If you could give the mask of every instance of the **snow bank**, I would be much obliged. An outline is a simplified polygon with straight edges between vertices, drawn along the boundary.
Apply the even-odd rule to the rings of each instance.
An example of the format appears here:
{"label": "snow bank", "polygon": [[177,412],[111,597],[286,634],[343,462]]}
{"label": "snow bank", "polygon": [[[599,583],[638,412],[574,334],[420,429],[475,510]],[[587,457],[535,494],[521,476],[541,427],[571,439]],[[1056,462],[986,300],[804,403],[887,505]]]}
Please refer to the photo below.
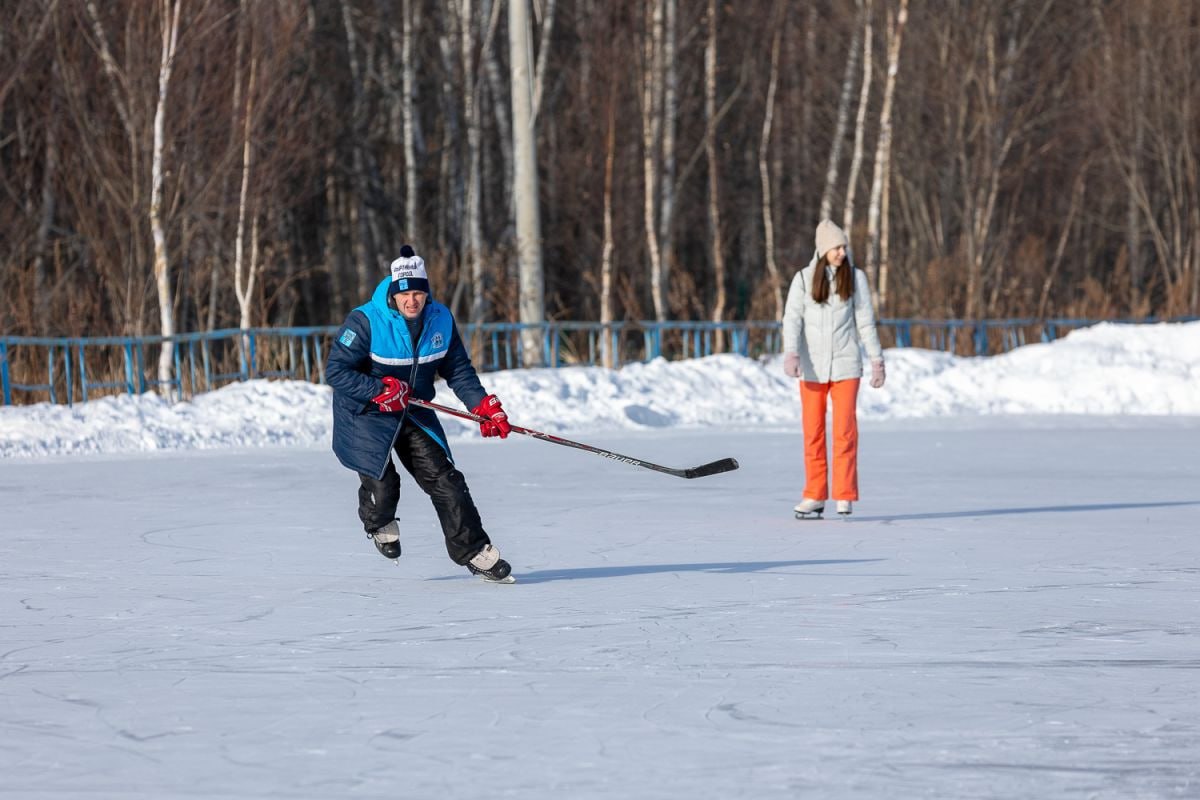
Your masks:
{"label": "snow bank", "polygon": [[[1135,325],[1103,324],[1073,332],[1057,342],[1030,345],[993,357],[968,358],[913,348],[887,350],[888,382],[881,391],[863,387],[860,397],[860,417],[865,421],[953,416],[1006,415],[1200,415],[1200,322],[1177,324]],[[483,375],[485,387],[501,396],[515,423],[551,432],[660,429],[684,426],[793,426],[798,420],[796,383],[781,374],[779,356],[758,361],[731,354],[677,362],[657,360],[612,371],[597,367],[518,370]],[[311,446],[329,443],[331,389],[302,382],[258,380],[232,385],[173,406],[154,395],[112,397],[70,407],[45,404],[0,408],[0,458],[279,445]],[[444,421],[450,436],[474,435],[474,426],[450,417]],[[447,405],[459,405],[451,393],[443,390],[436,399]]]}

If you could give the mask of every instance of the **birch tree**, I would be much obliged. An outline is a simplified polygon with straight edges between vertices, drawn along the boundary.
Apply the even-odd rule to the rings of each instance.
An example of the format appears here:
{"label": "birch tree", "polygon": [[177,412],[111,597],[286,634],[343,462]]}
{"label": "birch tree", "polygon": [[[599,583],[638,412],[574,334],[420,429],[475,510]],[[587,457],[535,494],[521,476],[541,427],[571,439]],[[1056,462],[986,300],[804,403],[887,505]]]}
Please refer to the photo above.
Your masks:
{"label": "birch tree", "polygon": [[[258,270],[257,258],[258,254],[257,215],[250,207],[250,183],[254,165],[253,160],[254,153],[252,137],[255,118],[254,102],[258,61],[252,41],[249,45],[249,65],[244,94],[245,100],[242,116],[241,141],[241,181],[239,193],[234,265],[234,289],[239,308],[239,329],[246,330],[251,327],[250,304],[253,297]],[[245,254],[247,216],[252,216],[254,229],[251,236],[251,257],[247,266]],[[246,25],[246,18],[244,13],[240,19],[240,24]],[[241,75],[235,75],[235,80],[241,82]]]}
{"label": "birch tree", "polygon": [[879,131],[875,156],[874,173],[868,215],[868,252],[874,274],[873,288],[877,295],[876,304],[882,310],[887,304],[888,258],[887,243],[881,223],[884,189],[889,176],[892,138],[892,109],[899,66],[899,57],[908,11],[908,0],[900,0],[899,8],[894,20],[889,20],[888,30],[887,67],[883,101],[879,117]]}
{"label": "birch tree", "polygon": [[854,148],[848,177],[844,208],[842,217],[844,230],[851,238],[855,219],[855,201],[865,145],[866,120],[873,74],[873,31],[872,26],[873,0],[865,0],[862,16],[863,32],[862,36],[863,56],[862,77],[855,126]]}
{"label": "birch tree", "polygon": [[784,296],[776,255],[774,223],[774,209],[768,160],[775,106],[775,98],[778,82],[782,32],[777,5],[773,17],[775,21],[770,60],[770,71],[758,151],[758,163],[762,197],[762,222],[764,231],[766,263],[770,287],[775,301],[776,319],[781,320],[783,316]]}
{"label": "birch tree", "polygon": [[534,130],[531,64],[529,60],[529,22],[527,0],[509,0],[509,22],[514,144],[514,195],[517,221],[517,247],[520,266],[519,297],[520,320],[526,327],[522,331],[522,366],[543,366],[541,339],[538,329],[531,327],[545,321],[536,153]]}
{"label": "birch tree", "polygon": [[[163,202],[163,184],[165,149],[165,131],[168,93],[178,40],[181,0],[161,0],[161,47],[157,97],[153,126],[153,141],[151,157],[152,177],[149,210],[149,216],[154,245],[154,270],[159,308],[161,336],[173,337],[175,333],[174,298],[171,280],[171,263],[167,247]],[[178,399],[178,394],[173,385],[174,341],[168,337],[163,343],[158,362],[158,377],[160,393],[169,400]]]}
{"label": "birch tree", "polygon": [[[718,0],[708,0],[706,16],[705,75],[705,122],[706,126],[705,147],[708,177],[708,215],[710,256],[713,268],[714,297],[711,317],[714,322],[723,322],[726,305],[726,268],[720,204],[720,166],[716,149],[717,107],[716,103],[718,50]],[[724,331],[718,331],[715,345],[718,351],[724,350]]]}
{"label": "birch tree", "polygon": [[[130,239],[134,240],[127,248],[124,267],[127,281],[131,281],[134,273],[144,269],[144,263],[138,256],[138,233],[143,231],[141,217],[144,195],[140,177],[144,174],[144,147],[142,134],[132,114],[129,101],[133,98],[127,93],[132,91],[129,81],[118,65],[112,51],[107,32],[94,0],[87,0],[84,6],[94,38],[94,46],[105,76],[110,99],[121,123],[128,149],[127,172],[131,177],[127,196],[123,198]],[[131,290],[124,291],[125,307],[122,316],[127,330],[135,315]],[[107,187],[110,194],[118,195],[116,190],[110,182]]]}
{"label": "birch tree", "polygon": [[661,252],[659,259],[661,305],[664,313],[659,320],[670,317],[670,297],[671,269],[674,261],[673,224],[675,210],[676,142],[678,111],[678,73],[676,61],[677,12],[678,0],[661,0],[664,6],[664,20],[661,65],[661,127],[662,133],[661,150],[659,228],[658,242]]}
{"label": "birch tree", "polygon": [[600,276],[600,318],[603,334],[601,346],[602,363],[605,368],[613,368],[615,360],[612,344],[611,326],[615,318],[613,309],[614,249],[613,193],[614,167],[616,159],[616,127],[617,85],[615,69],[610,84],[607,108],[607,124],[605,140],[603,218],[603,225]]}
{"label": "birch tree", "polygon": [[540,113],[544,95],[547,71],[551,49],[557,0],[543,0],[544,6],[542,17],[537,59],[534,75],[532,98],[532,117],[535,123]]}
{"label": "birch tree", "polygon": [[347,201],[350,214],[350,221],[359,295],[367,295],[376,283],[378,249],[381,237],[366,200],[372,183],[368,175],[367,156],[365,149],[366,108],[364,94],[365,90],[366,68],[360,59],[358,33],[350,0],[339,0],[347,46],[347,56],[351,79],[350,146],[352,168],[351,194]]}
{"label": "birch tree", "polygon": [[836,187],[842,156],[842,151],[848,123],[856,72],[861,51],[860,47],[863,27],[863,0],[855,0],[858,12],[853,29],[851,42],[845,64],[837,114],[820,207],[819,218],[823,220],[832,218],[833,195]]}
{"label": "birch tree", "polygon": [[475,8],[472,0],[456,0],[458,11],[460,55],[461,59],[463,118],[467,134],[467,154],[466,197],[464,241],[464,260],[470,273],[471,287],[470,320],[479,324],[485,320],[486,308],[485,279],[483,259],[481,157],[481,120],[479,111],[478,72],[474,59],[476,19]]}
{"label": "birch tree", "polygon": [[[511,81],[505,81],[497,51],[493,44],[501,17],[501,9],[507,4],[502,0],[484,0],[484,15],[489,21],[481,56],[481,67],[486,78],[486,86],[491,101],[490,106],[496,130],[495,143],[500,150],[503,167],[500,180],[503,199],[506,225],[502,240],[515,239],[515,198],[513,193],[514,175],[514,136],[509,117],[512,104],[510,88]],[[513,262],[507,270],[510,280],[519,281],[519,264]]]}
{"label": "birch tree", "polygon": [[664,19],[663,0],[649,0],[646,11],[647,23],[643,38],[641,85],[642,158],[643,168],[643,218],[648,255],[650,260],[650,291],[656,319],[663,322],[667,317],[667,301],[657,221],[659,213],[658,196],[661,145],[662,45]]}
{"label": "birch tree", "polygon": [[417,23],[413,0],[401,0],[402,32],[401,62],[402,80],[402,95],[401,106],[403,150],[405,163],[405,236],[420,247],[424,244],[418,210],[419,167],[416,156],[415,57],[413,45]]}

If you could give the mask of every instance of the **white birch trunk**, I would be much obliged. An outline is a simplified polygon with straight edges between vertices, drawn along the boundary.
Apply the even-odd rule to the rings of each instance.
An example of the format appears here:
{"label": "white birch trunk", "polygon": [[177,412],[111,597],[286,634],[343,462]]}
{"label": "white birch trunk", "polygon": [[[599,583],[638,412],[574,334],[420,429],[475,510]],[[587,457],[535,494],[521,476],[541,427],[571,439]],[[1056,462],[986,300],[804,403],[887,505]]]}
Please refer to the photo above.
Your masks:
{"label": "white birch trunk", "polygon": [[782,320],[784,299],[776,257],[773,216],[773,201],[768,159],[778,78],[781,43],[781,25],[776,25],[771,54],[771,67],[758,153],[758,162],[762,192],[762,216],[764,231],[765,257],[770,286],[775,299],[777,320]]}
{"label": "white birch trunk", "polygon": [[[235,63],[233,73],[230,132],[230,142],[236,141],[241,135],[243,106],[242,101],[242,76],[244,69],[246,42],[246,9],[245,0],[239,0],[237,27],[235,41]],[[223,249],[211,259],[209,279],[209,301],[205,329],[210,332],[216,329],[218,297],[222,279],[222,267],[225,262]],[[223,231],[225,227],[225,219],[231,174],[223,170],[220,193],[221,203],[217,213],[217,229]]]}
{"label": "white birch trunk", "polygon": [[[506,199],[506,230],[503,239],[515,238],[515,213],[513,188],[514,176],[513,131],[509,119],[511,100],[509,96],[509,84],[503,80],[503,75],[493,42],[499,22],[501,8],[505,5],[504,0],[485,0],[485,10],[490,19],[482,55],[482,67],[485,73],[492,102],[490,103],[496,127],[496,145],[500,148],[503,167],[502,177],[503,195]],[[515,282],[519,280],[519,264],[513,260],[507,269],[509,279]],[[491,7],[486,6],[490,1]]]}
{"label": "white birch trunk", "polygon": [[540,111],[544,92],[546,71],[550,52],[557,0],[546,0],[546,7],[543,14],[533,88],[532,99],[532,119],[535,125]]}
{"label": "white birch trunk", "polygon": [[840,169],[840,164],[852,98],[854,82],[859,59],[862,31],[863,0],[856,0],[858,13],[842,80],[842,86],[831,149],[821,201],[819,216],[821,220],[832,219],[833,194],[835,190]]}
{"label": "white birch trunk", "polygon": [[659,211],[657,199],[661,141],[661,103],[662,94],[661,69],[663,25],[663,0],[651,0],[651,18],[645,38],[644,48],[642,98],[644,223],[647,240],[647,249],[650,260],[650,284],[652,301],[656,319],[663,322],[667,319],[666,293],[663,281],[660,246],[657,225]]}
{"label": "white birch trunk", "polygon": [[97,46],[103,70],[109,78],[109,86],[113,102],[120,118],[129,141],[131,152],[136,159],[139,137],[124,98],[123,87],[127,85],[109,47],[107,35],[93,0],[88,0],[85,5],[97,42]]}
{"label": "white birch trunk", "polygon": [[[517,223],[517,246],[519,262],[519,308],[520,322],[525,325],[536,325],[545,321],[543,268],[542,263],[537,167],[533,112],[531,63],[529,59],[529,24],[527,0],[509,0],[509,21],[512,97],[514,168],[513,192]],[[542,366],[544,361],[541,345],[542,337],[537,329],[523,329],[521,336],[522,366]]]}
{"label": "white birch trunk", "polygon": [[[142,234],[143,190],[142,177],[144,173],[146,155],[141,133],[131,114],[129,101],[132,90],[130,83],[117,65],[109,45],[106,31],[93,0],[87,0],[85,6],[95,39],[94,46],[100,58],[112,101],[122,123],[129,149],[128,171],[132,177],[129,186],[129,199],[125,209],[128,219],[131,239],[138,242]],[[141,333],[143,326],[141,304],[133,302],[133,286],[143,266],[140,247],[133,247],[125,277],[124,307],[121,311],[127,330],[136,323],[136,330]]]}
{"label": "white birch trunk", "polygon": [[[801,163],[808,169],[815,163],[812,152],[812,141],[814,137],[815,73],[824,68],[818,55],[817,34],[819,23],[819,13],[816,2],[811,1],[806,4],[806,12],[804,22],[804,35],[802,77],[801,85],[802,99],[800,118],[799,142]],[[813,192],[809,191],[803,193],[799,199],[799,208],[806,219],[813,209]],[[786,11],[781,19],[776,11],[776,25],[780,28],[786,27],[787,15]]]}
{"label": "white birch trunk", "polygon": [[[175,333],[174,302],[171,284],[171,266],[167,249],[166,234],[163,216],[163,194],[166,106],[171,75],[178,38],[181,0],[164,0],[161,4],[162,46],[159,71],[158,90],[153,127],[152,180],[149,210],[149,219],[154,245],[154,270],[159,308],[161,336],[172,337]],[[165,398],[174,402],[180,394],[170,385],[173,378],[174,342],[169,339],[163,343],[158,362],[159,392]]]}
{"label": "white birch trunk", "polygon": [[892,108],[899,64],[899,58],[904,29],[907,19],[908,0],[900,0],[899,10],[893,25],[888,26],[887,74],[881,111],[868,218],[868,252],[874,274],[873,290],[876,295],[876,307],[882,309],[886,303],[887,266],[884,262],[884,249],[882,244],[881,213],[885,176],[890,168],[892,129]]}
{"label": "white birch trunk", "polygon": [[843,214],[843,227],[848,237],[854,236],[852,231],[855,220],[855,201],[865,146],[866,119],[869,103],[873,72],[873,0],[866,0],[863,15],[863,66],[859,100],[855,126],[855,142],[847,185],[846,199]]}
{"label": "white birch trunk", "polygon": [[482,247],[481,186],[481,137],[479,113],[477,72],[474,59],[475,39],[475,13],[472,0],[458,0],[460,31],[459,43],[462,72],[463,123],[467,133],[467,163],[464,243],[465,247],[464,259],[471,277],[471,294],[470,321],[481,324],[485,319],[487,302]]}
{"label": "white birch trunk", "polygon": [[[707,0],[707,38],[705,50],[705,119],[706,127],[705,146],[708,177],[709,235],[711,258],[713,267],[714,297],[711,319],[715,322],[723,322],[727,300],[726,295],[726,269],[720,208],[720,168],[716,145],[717,108],[716,103],[717,73],[717,16],[719,8],[717,0]],[[719,352],[724,350],[724,331],[717,331],[715,348]]]}
{"label": "white birch trunk", "polygon": [[[239,308],[239,326],[243,331],[251,327],[250,308],[256,281],[256,266],[253,262],[247,267],[245,255],[246,222],[250,212],[249,188],[253,169],[253,152],[252,137],[257,61],[251,48],[242,123],[242,171],[239,195],[238,216],[234,264],[234,289]],[[257,236],[253,236],[252,250],[257,248]],[[257,215],[253,221],[257,230]],[[250,357],[247,349],[246,358]]]}
{"label": "white birch trunk", "polygon": [[665,4],[661,87],[663,94],[661,107],[662,123],[662,147],[661,151],[659,221],[660,271],[661,290],[666,317],[670,318],[670,274],[674,260],[672,235],[675,204],[676,156],[676,134],[678,111],[678,79],[676,61],[676,24],[678,0],[664,0]]}
{"label": "white birch trunk", "polygon": [[353,189],[350,197],[352,241],[360,295],[366,295],[373,289],[375,275],[369,262],[373,248],[368,246],[369,213],[363,201],[365,165],[361,139],[361,123],[364,115],[362,70],[358,58],[358,39],[349,0],[339,0],[346,37],[348,62],[352,86],[351,110]]}
{"label": "white birch trunk", "polygon": [[608,105],[604,183],[604,217],[600,283],[600,320],[602,327],[601,355],[603,367],[612,369],[616,360],[612,345],[612,336],[609,327],[614,320],[612,293],[614,272],[613,187],[613,178],[616,153],[615,137],[616,121],[616,84],[615,78],[610,88]]}
{"label": "white birch trunk", "polygon": [[405,165],[405,236],[420,249],[423,245],[419,223],[417,192],[419,179],[419,170],[416,158],[415,131],[416,110],[415,105],[415,69],[413,44],[415,27],[413,0],[402,0],[402,65],[402,98],[401,105],[403,150]]}

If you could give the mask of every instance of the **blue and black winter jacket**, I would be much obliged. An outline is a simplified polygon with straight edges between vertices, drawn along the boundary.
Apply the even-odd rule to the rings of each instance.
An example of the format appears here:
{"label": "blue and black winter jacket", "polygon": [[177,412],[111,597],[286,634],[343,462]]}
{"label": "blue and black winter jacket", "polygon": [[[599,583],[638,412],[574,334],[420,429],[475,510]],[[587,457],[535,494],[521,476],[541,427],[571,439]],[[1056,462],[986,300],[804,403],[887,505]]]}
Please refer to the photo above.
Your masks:
{"label": "blue and black winter jacket", "polygon": [[450,454],[445,433],[434,411],[413,406],[405,412],[382,413],[370,399],[383,391],[382,377],[393,376],[410,384],[412,396],[432,401],[436,394],[434,379],[440,375],[468,409],[476,407],[486,395],[448,308],[430,298],[423,313],[423,326],[417,342],[413,342],[404,317],[388,303],[389,278],[379,283],[370,300],[350,313],[332,346],[326,363],[326,380],[333,389],[333,449],[340,462],[349,469],[380,479],[385,470],[395,438],[402,424],[416,424],[428,433]]}

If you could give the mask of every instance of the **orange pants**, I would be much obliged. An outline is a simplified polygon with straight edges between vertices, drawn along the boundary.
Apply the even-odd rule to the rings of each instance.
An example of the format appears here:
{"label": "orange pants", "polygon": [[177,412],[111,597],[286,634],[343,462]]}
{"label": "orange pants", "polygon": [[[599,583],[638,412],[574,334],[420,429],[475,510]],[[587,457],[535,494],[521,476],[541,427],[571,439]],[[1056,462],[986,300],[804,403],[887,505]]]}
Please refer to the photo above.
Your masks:
{"label": "orange pants", "polygon": [[826,420],[827,398],[832,400],[833,453],[832,458],[832,499],[858,501],[857,455],[858,433],[856,414],[856,401],[860,380],[856,378],[828,383],[801,381],[800,388],[805,458],[806,481],[803,497],[817,500],[830,499],[827,454]]}

